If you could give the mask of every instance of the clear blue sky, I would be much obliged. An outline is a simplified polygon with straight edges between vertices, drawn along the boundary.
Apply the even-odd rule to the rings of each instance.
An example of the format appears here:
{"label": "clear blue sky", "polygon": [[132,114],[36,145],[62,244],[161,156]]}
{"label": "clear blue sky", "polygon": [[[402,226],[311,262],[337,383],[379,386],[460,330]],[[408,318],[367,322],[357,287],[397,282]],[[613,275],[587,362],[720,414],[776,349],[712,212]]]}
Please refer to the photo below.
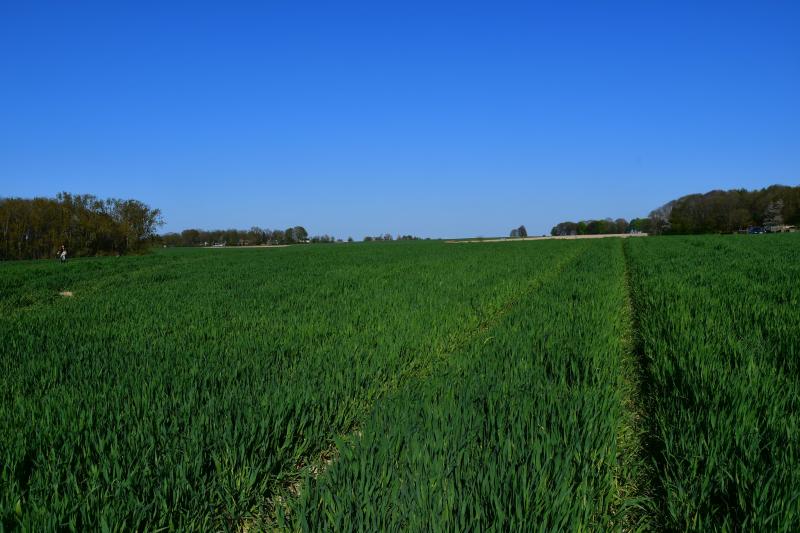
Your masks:
{"label": "clear blue sky", "polygon": [[164,210],[165,229],[306,225],[310,232],[356,237],[387,232],[436,237],[504,234],[521,223],[532,233],[543,233],[560,220],[641,215],[678,195],[715,189],[800,183],[800,1],[736,1],[530,2],[218,2],[43,2],[6,0],[0,4],[0,196],[51,196],[60,191],[139,199]]}

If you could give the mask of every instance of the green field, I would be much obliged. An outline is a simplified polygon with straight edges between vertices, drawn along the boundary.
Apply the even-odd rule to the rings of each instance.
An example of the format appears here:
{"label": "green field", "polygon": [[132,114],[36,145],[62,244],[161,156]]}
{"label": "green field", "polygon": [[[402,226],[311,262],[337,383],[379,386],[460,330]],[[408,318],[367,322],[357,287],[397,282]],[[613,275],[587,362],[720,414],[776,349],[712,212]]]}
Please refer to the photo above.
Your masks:
{"label": "green field", "polygon": [[0,528],[34,531],[71,530],[419,530],[715,530],[800,531],[800,234],[757,236],[713,236],[455,244],[434,241],[298,246],[276,249],[170,249],[146,256],[0,264]]}

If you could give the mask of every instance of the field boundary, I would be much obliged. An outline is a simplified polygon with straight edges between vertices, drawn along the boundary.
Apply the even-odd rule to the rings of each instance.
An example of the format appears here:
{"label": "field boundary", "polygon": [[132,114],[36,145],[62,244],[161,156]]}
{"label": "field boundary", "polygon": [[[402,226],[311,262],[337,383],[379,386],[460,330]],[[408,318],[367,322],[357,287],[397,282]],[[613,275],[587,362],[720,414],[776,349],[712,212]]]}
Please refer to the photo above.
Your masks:
{"label": "field boundary", "polygon": [[649,235],[645,233],[639,233],[635,234],[608,234],[586,235],[552,236],[523,237],[507,238],[468,239],[460,240],[450,239],[443,242],[450,244],[475,243],[502,242],[540,241],[543,240],[578,240],[591,239],[614,238],[620,238],[645,237]]}

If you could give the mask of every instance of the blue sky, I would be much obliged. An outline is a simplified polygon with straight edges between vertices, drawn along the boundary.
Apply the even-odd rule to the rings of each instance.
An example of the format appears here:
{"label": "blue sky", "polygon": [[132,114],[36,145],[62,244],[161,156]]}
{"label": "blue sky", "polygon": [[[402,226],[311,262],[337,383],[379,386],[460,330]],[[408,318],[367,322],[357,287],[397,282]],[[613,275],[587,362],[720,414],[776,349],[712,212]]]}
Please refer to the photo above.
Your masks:
{"label": "blue sky", "polygon": [[237,2],[7,2],[0,3],[0,196],[52,196],[60,191],[139,199],[164,210],[167,230],[261,226],[281,228],[302,223],[312,232],[356,237],[388,232],[435,237],[501,235],[523,223],[533,235],[567,219],[638,216],[679,195],[713,189],[800,183],[800,2],[680,2],[676,1],[588,2]]}

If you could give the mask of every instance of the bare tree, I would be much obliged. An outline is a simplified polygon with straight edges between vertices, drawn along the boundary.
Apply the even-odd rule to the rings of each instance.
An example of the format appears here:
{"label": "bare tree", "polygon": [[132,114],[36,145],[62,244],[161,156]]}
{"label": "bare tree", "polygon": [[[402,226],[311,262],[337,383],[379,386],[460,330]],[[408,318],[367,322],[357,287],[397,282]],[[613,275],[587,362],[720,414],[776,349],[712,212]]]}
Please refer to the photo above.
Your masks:
{"label": "bare tree", "polygon": [[783,213],[784,203],[782,199],[777,200],[769,203],[764,213],[764,226],[778,226],[783,225],[784,221],[782,213]]}
{"label": "bare tree", "polygon": [[651,222],[651,231],[656,234],[660,234],[669,230],[670,226],[670,216],[675,203],[675,201],[671,201],[652,211],[649,215]]}

